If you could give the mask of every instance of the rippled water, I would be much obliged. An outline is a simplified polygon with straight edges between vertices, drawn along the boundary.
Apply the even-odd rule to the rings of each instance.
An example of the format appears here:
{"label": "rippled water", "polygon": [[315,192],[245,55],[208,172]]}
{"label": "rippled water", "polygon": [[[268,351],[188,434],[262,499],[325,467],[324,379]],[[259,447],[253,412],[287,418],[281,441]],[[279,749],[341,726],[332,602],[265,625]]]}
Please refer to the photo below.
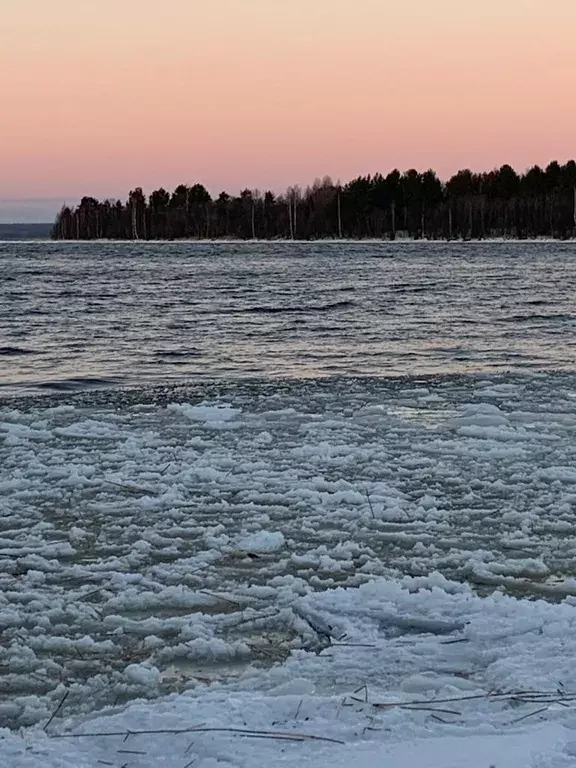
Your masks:
{"label": "rippled water", "polygon": [[573,369],[575,357],[576,295],[575,245],[555,243],[420,244],[340,243],[310,244],[76,243],[0,243],[0,384],[5,394],[111,385],[142,385],[221,377],[305,378],[338,375],[385,376],[493,370]]}

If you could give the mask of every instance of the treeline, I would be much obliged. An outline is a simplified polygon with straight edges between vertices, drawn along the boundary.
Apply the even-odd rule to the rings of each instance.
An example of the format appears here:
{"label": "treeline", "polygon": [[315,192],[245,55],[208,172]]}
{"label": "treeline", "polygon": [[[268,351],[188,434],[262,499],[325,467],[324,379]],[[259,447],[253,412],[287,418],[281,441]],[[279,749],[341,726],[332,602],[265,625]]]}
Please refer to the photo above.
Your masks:
{"label": "treeline", "polygon": [[53,239],[210,239],[223,238],[246,239],[394,238],[403,237],[437,239],[480,239],[488,237],[525,238],[548,237],[564,239],[576,237],[576,162],[570,161],[564,165],[552,161],[545,169],[535,166],[520,175],[509,165],[482,174],[463,169],[443,184],[432,169],[421,174],[415,170],[362,176],[342,185],[326,177],[307,188],[291,187],[283,194],[245,189],[236,197],[224,192],[214,199],[202,184],[180,185],[171,193],[161,188],[146,196],[140,187],[131,191],[126,202],[84,197],[77,207],[64,207],[58,215],[52,231]]}

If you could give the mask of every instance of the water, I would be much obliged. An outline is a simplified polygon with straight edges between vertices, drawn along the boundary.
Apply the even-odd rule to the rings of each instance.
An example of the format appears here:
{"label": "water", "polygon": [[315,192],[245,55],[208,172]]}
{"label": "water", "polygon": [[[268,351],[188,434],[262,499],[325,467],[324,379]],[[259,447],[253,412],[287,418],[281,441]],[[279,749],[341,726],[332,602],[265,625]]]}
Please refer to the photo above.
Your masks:
{"label": "water", "polygon": [[[495,590],[556,601],[576,594],[576,371],[573,358],[576,309],[572,244],[217,244],[19,244],[0,244],[0,379],[4,396],[0,404],[0,710],[10,726],[46,721],[62,699],[62,681],[73,689],[64,711],[70,713],[193,687],[205,678],[229,680],[253,665],[268,666],[300,647],[316,650],[314,629],[302,629],[302,599],[337,586],[355,587],[380,578],[444,578],[468,583],[481,595]],[[153,691],[137,685],[126,670],[136,662],[148,662],[163,673]],[[245,542],[278,541],[271,551]],[[389,632],[413,631],[398,621]]]}
{"label": "water", "polygon": [[339,243],[321,244],[61,243],[0,243],[0,390],[7,394],[70,390],[119,385],[136,386],[184,382],[199,378],[310,378],[340,375],[387,376],[485,371],[572,370],[575,358],[576,296],[575,244],[552,243],[420,244]]}

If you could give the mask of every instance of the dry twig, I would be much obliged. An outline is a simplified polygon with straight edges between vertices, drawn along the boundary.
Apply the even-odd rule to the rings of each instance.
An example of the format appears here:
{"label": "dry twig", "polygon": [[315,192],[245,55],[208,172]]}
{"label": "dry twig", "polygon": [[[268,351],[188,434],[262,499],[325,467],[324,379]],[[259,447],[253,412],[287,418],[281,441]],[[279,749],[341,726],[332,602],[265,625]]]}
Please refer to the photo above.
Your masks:
{"label": "dry twig", "polygon": [[284,732],[264,731],[226,727],[214,727],[192,726],[188,728],[176,729],[163,729],[118,731],[108,732],[97,732],[62,734],[51,734],[49,738],[69,738],[123,737],[143,735],[159,735],[168,734],[175,735],[188,733],[222,732],[244,737],[294,741],[320,741],[341,744],[346,743],[337,739],[309,734]]}
{"label": "dry twig", "polygon": [[70,693],[69,688],[64,694],[62,698],[57,707],[45,725],[43,730],[46,732],[48,728],[62,708],[64,704]]}

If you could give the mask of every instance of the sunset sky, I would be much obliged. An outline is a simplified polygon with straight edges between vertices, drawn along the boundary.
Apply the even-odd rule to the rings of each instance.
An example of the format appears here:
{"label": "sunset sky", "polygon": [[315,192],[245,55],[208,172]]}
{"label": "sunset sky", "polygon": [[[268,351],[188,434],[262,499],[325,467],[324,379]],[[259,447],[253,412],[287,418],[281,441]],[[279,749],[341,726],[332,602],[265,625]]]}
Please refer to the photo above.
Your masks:
{"label": "sunset sky", "polygon": [[[359,174],[398,167],[435,168],[443,178],[462,166],[485,170],[508,161],[520,169],[555,158],[564,161],[576,154],[576,0],[154,0],[0,0],[0,200],[0,216],[38,218],[37,206],[51,214],[64,199],[71,202],[81,195],[124,196],[133,186],[152,188],[201,181],[215,194],[224,188],[235,193],[242,187],[281,189],[292,183],[305,184],[324,174],[344,180]],[[33,205],[13,200],[35,199]]]}

